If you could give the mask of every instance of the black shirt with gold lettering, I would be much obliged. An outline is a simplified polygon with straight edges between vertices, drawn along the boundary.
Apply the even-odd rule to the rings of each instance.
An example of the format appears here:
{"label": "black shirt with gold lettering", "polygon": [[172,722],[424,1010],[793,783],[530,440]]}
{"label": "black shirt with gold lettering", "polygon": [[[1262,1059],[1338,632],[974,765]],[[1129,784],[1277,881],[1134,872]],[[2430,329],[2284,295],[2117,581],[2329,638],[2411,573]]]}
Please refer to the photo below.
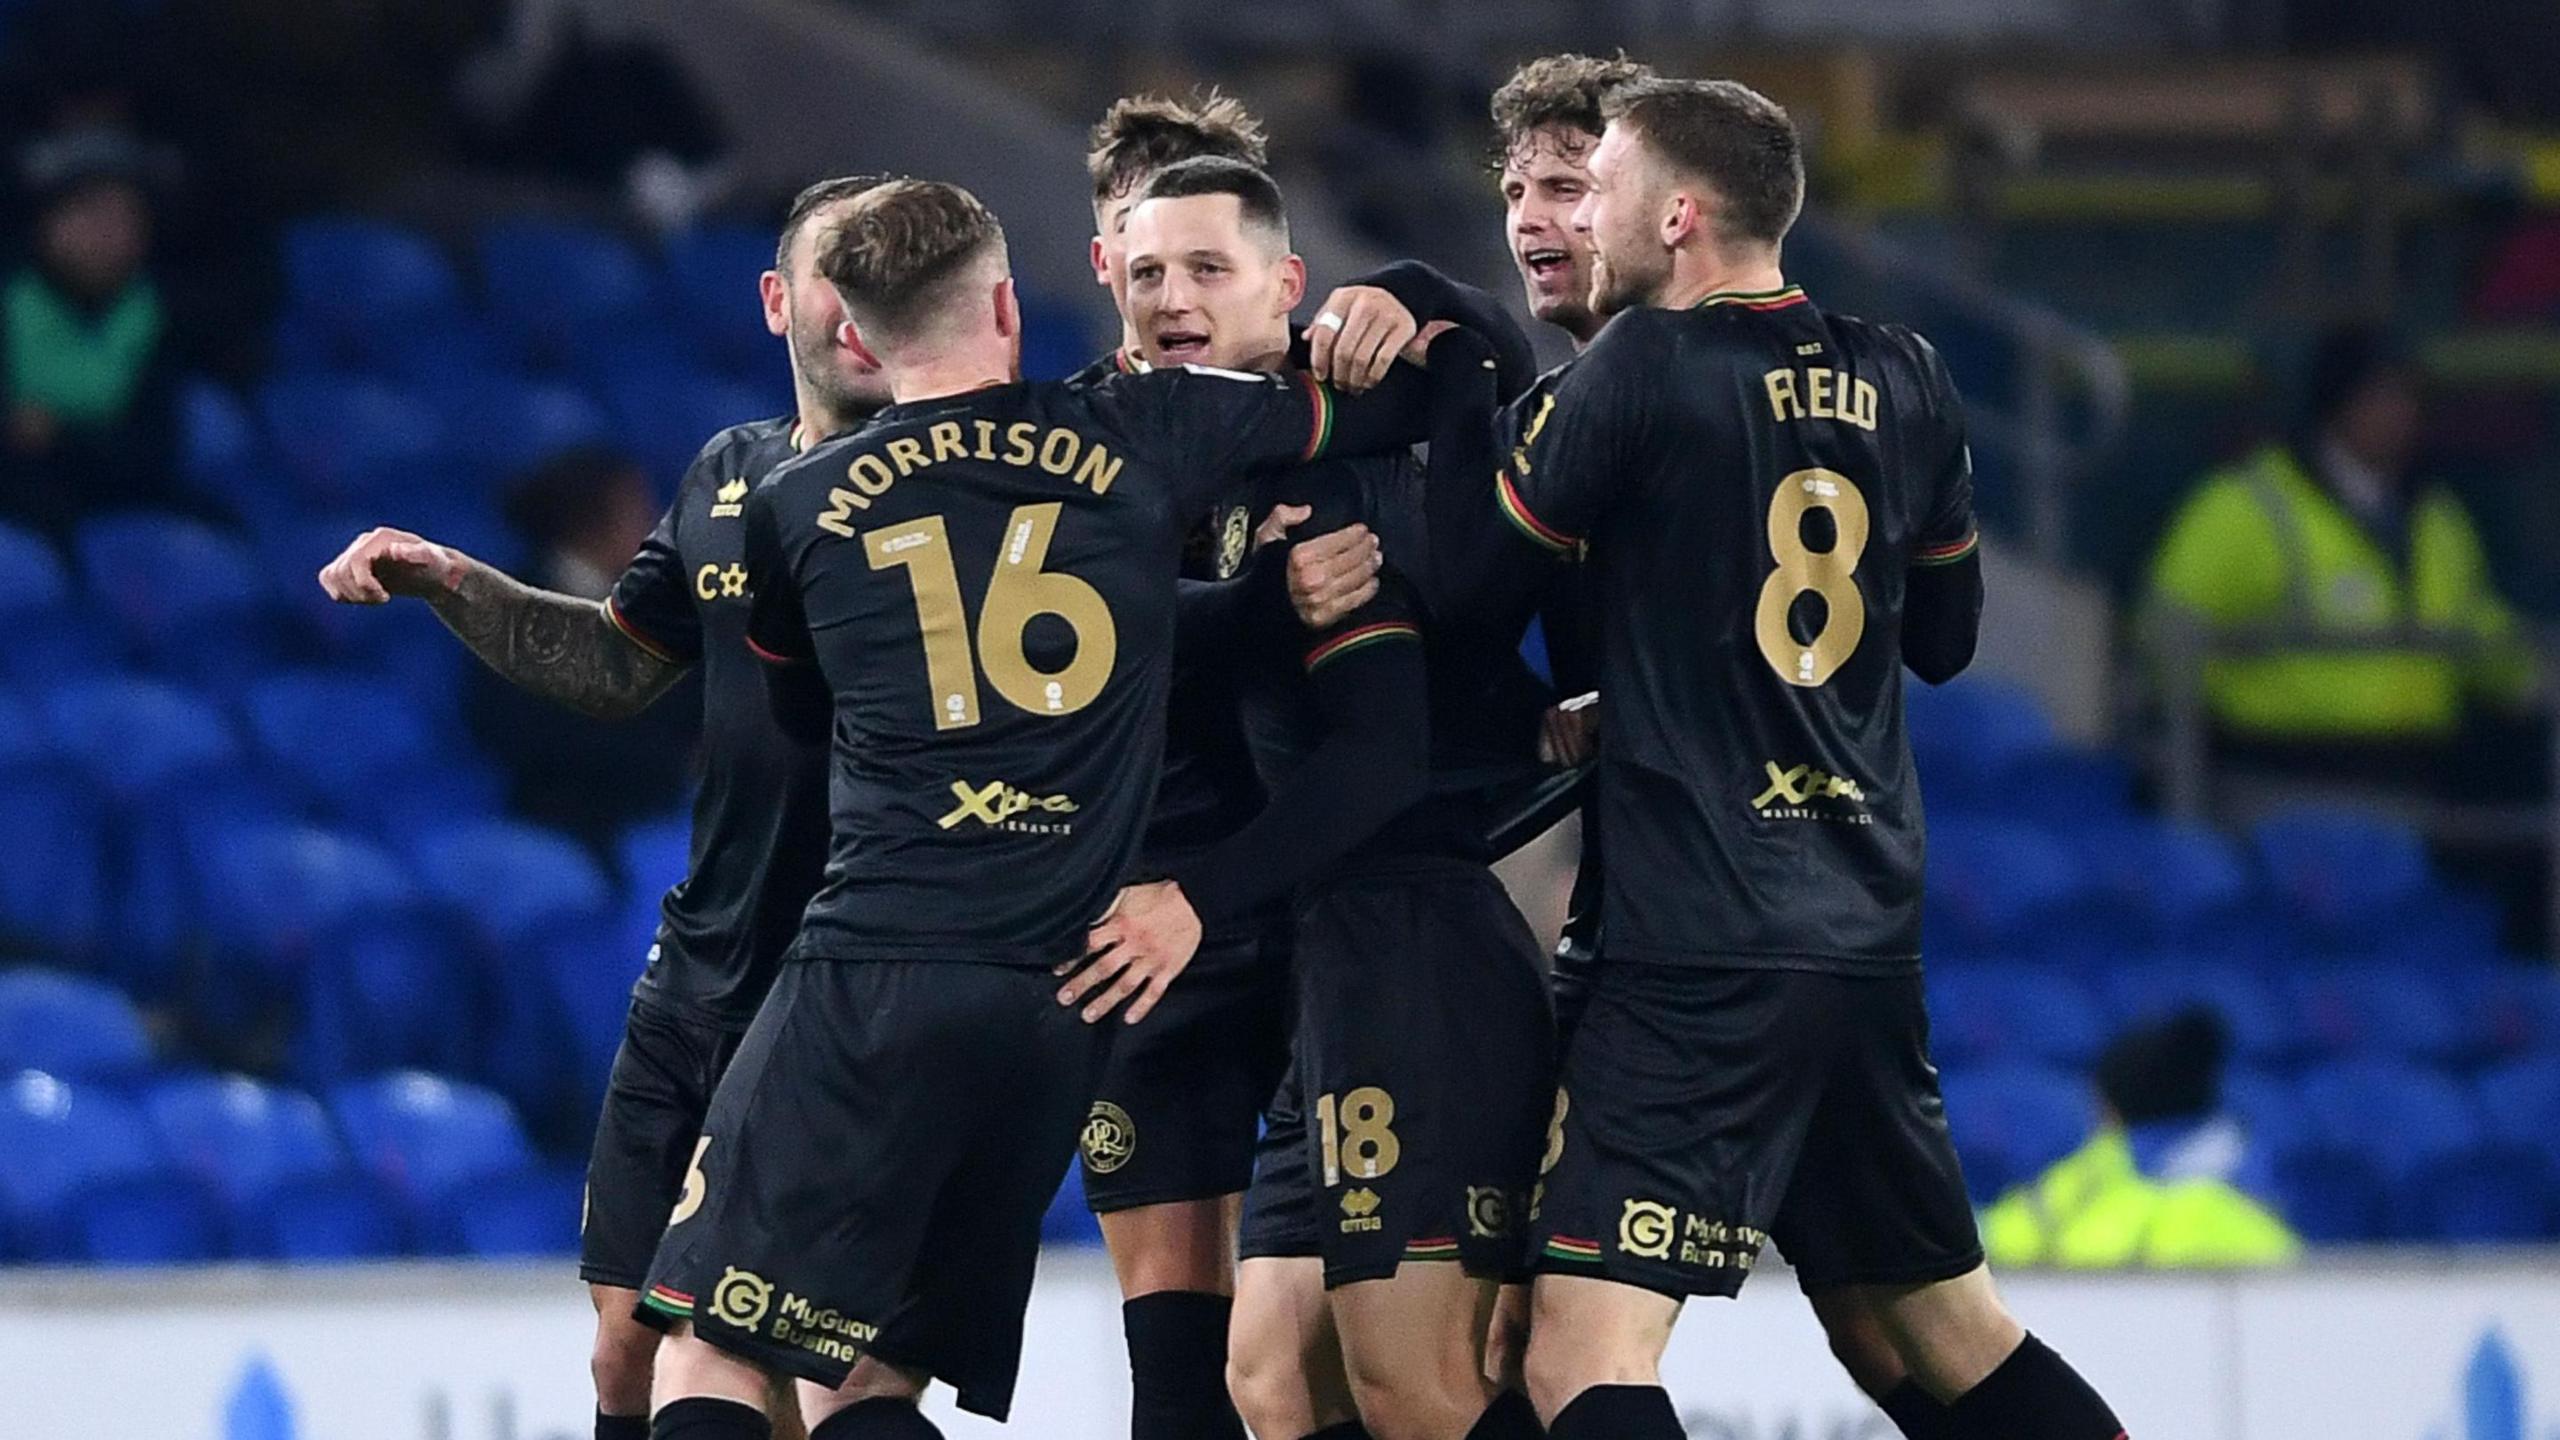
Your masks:
{"label": "black shirt with gold lettering", "polygon": [[1179,560],[1184,535],[1238,474],[1300,463],[1328,449],[1377,450],[1419,439],[1426,414],[1419,374],[1342,401],[1301,373],[1264,377],[1186,366],[1092,384],[1018,383],[888,408],[867,427],[785,466],[749,499],[750,641],[776,664],[813,663],[832,699],[832,843],[825,881],[789,954],[795,958],[939,960],[1046,966],[1073,957],[1133,866],[1161,764]]}
{"label": "black shirt with gold lettering", "polygon": [[676,499],[605,601],[608,616],[632,641],[667,662],[700,666],[704,709],[700,784],[694,805],[689,873],[665,896],[657,944],[635,990],[642,999],[725,1024],[744,1025],[758,1008],[824,869],[828,830],[824,750],[790,739],[769,717],[760,669],[744,644],[748,608],[742,515],[751,489],[798,452],[795,422],[785,417],[732,427],[708,442],[683,479]]}
{"label": "black shirt with gold lettering", "polygon": [[[1254,815],[1264,800],[1237,710],[1233,647],[1185,644],[1178,651],[1169,686],[1164,765],[1142,847],[1145,870],[1160,873],[1233,833]],[[1231,492],[1215,499],[1207,515],[1187,534],[1182,548],[1181,577],[1189,583],[1232,582],[1249,556],[1253,521],[1251,481],[1241,476]],[[1117,349],[1069,378],[1069,385],[1093,385],[1146,368]]]}
{"label": "black shirt with gold lettering", "polygon": [[1610,958],[1643,962],[1867,972],[1906,971],[1919,963],[1923,812],[1904,727],[1902,668],[1943,680],[1969,658],[1981,597],[1961,404],[1940,358],[1911,331],[1824,313],[1794,290],[1713,297],[1689,310],[1636,309],[1615,318],[1582,357],[1539,381],[1495,426],[1494,476],[1431,489],[1436,573],[1493,605],[1538,558],[1586,547],[1601,617],[1599,806],[1610,849],[1603,907]]}

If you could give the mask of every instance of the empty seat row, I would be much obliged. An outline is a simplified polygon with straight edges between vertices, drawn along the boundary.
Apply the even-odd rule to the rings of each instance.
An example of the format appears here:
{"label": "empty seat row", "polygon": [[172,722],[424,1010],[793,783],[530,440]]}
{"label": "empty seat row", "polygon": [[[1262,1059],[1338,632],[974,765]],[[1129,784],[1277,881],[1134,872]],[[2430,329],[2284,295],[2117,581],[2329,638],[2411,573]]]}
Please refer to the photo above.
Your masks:
{"label": "empty seat row", "polygon": [[155,1082],[134,1095],[29,1070],[0,1083],[0,1142],[13,1161],[0,1176],[0,1257],[49,1262],[166,1263],[226,1257],[316,1259],[398,1254],[552,1254],[574,1248],[580,1211],[575,1171],[540,1161],[503,1100],[488,1092],[412,1071],[336,1087],[322,1100],[235,1076],[186,1075]]}

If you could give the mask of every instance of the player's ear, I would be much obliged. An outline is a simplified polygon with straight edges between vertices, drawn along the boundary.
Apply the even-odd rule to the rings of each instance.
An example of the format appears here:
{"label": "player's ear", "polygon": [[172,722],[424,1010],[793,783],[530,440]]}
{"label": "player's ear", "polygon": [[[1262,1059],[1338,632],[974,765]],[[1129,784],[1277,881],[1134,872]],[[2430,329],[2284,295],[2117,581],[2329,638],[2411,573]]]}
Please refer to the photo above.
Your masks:
{"label": "player's ear", "polygon": [[778,337],[788,333],[788,292],[783,278],[777,271],[768,269],[760,275],[759,288],[765,322],[769,333]]}
{"label": "player's ear", "polygon": [[1299,255],[1292,254],[1285,257],[1281,265],[1281,290],[1279,312],[1284,315],[1293,312],[1305,297],[1307,289],[1307,275],[1305,263]]}
{"label": "player's ear", "polygon": [[1009,337],[1018,336],[1022,327],[1018,297],[1013,279],[1009,276],[996,283],[993,299],[996,323],[999,333]]}
{"label": "player's ear", "polygon": [[1097,285],[1108,287],[1110,282],[1106,257],[1102,238],[1097,234],[1089,241],[1089,259]]}
{"label": "player's ear", "polygon": [[1677,190],[1670,192],[1663,220],[1662,235],[1666,248],[1676,248],[1683,243],[1703,225],[1705,217],[1700,199],[1691,192]]}

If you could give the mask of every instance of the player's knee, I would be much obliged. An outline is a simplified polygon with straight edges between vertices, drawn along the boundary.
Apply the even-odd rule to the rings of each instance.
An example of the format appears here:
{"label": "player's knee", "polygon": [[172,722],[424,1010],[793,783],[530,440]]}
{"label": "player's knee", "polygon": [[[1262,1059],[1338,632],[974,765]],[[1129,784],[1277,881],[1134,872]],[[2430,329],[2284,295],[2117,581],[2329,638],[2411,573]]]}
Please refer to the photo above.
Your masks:
{"label": "player's knee", "polygon": [[1549,1422],[1581,1392],[1599,1384],[1658,1384],[1658,1371],[1654,1357],[1599,1330],[1578,1330],[1540,1318],[1532,1327],[1522,1369],[1528,1394],[1542,1418]]}
{"label": "player's knee", "polygon": [[1308,1380],[1302,1368],[1291,1359],[1231,1343],[1225,1371],[1229,1397],[1239,1416],[1253,1435],[1296,1436],[1309,1430],[1314,1407]]}
{"label": "player's knee", "polygon": [[1356,1346],[1345,1357],[1346,1377],[1361,1421],[1374,1440],[1428,1440],[1449,1433],[1452,1420],[1462,1428],[1480,1411],[1489,1388],[1471,1351],[1466,1357],[1417,1354],[1408,1349],[1400,1354],[1361,1353]]}
{"label": "player's knee", "polygon": [[1855,1384],[1870,1397],[1882,1397],[1897,1387],[1909,1373],[1890,1334],[1870,1308],[1846,1296],[1837,1301],[1817,1299],[1813,1304],[1832,1354]]}

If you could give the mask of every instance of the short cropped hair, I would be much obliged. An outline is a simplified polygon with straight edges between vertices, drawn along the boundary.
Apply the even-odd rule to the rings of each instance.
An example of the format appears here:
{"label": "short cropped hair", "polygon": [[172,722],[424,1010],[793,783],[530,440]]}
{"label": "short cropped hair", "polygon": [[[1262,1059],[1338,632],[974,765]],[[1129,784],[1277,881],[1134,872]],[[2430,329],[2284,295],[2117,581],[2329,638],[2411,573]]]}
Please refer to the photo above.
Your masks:
{"label": "short cropped hair", "polygon": [[1289,247],[1288,222],[1282,190],[1267,172],[1244,161],[1204,155],[1157,170],[1140,194],[1141,201],[1227,194],[1238,200],[1241,219],[1247,226],[1264,230],[1283,252]]}
{"label": "short cropped hair", "polygon": [[1163,96],[1130,96],[1115,100],[1089,134],[1088,170],[1097,207],[1132,192],[1158,170],[1189,159],[1213,155],[1260,167],[1267,163],[1267,144],[1260,122],[1238,101],[1211,88],[1185,101]]}
{"label": "short cropped hair", "polygon": [[836,286],[859,326],[902,338],[916,334],[955,297],[953,283],[990,255],[1003,258],[1006,238],[996,217],[969,191],[946,183],[902,178],[884,181],[854,198],[820,258],[821,273]]}
{"label": "short cropped hair", "polygon": [[1569,53],[1536,58],[1521,65],[1493,95],[1489,109],[1496,133],[1496,147],[1490,157],[1490,167],[1499,172],[1538,132],[1554,126],[1577,130],[1597,138],[1606,127],[1606,100],[1623,86],[1654,77],[1651,67],[1622,54],[1606,58]]}
{"label": "short cropped hair", "polygon": [[818,212],[836,203],[861,195],[882,182],[880,175],[850,175],[820,180],[801,190],[791,202],[782,224],[777,245],[775,268],[788,278],[792,248],[801,231]]}
{"label": "short cropped hair", "polygon": [[1785,110],[1765,96],[1735,81],[1654,78],[1629,84],[1611,96],[1604,109],[1609,120],[1630,130],[1647,151],[1679,171],[1712,187],[1723,203],[1719,226],[1720,239],[1776,245],[1800,212],[1804,191],[1804,166],[1799,133]]}

